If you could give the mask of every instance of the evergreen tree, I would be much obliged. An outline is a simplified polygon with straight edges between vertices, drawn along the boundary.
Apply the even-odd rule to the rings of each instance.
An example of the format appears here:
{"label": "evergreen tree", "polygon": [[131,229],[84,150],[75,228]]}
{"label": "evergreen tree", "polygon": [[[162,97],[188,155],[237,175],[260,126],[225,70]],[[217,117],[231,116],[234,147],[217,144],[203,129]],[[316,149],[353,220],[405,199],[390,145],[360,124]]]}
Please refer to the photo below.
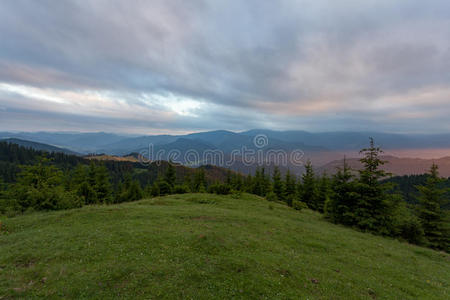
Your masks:
{"label": "evergreen tree", "polygon": [[331,192],[331,185],[330,180],[326,173],[324,173],[318,182],[318,186],[317,188],[318,192],[317,197],[317,210],[322,213],[324,213],[324,207],[326,202],[329,201]]}
{"label": "evergreen tree", "polygon": [[205,192],[206,190],[206,181],[205,172],[203,168],[198,168],[196,171],[194,176],[193,189],[194,192]]}
{"label": "evergreen tree", "polygon": [[272,187],[271,180],[269,174],[267,174],[265,173],[265,169],[264,166],[261,170],[262,191],[262,196],[266,196],[268,193],[272,192]]}
{"label": "evergreen tree", "polygon": [[283,184],[281,180],[281,175],[278,167],[275,167],[273,172],[272,181],[272,190],[274,194],[275,194],[278,200],[283,201],[285,200],[284,193],[284,189]]}
{"label": "evergreen tree", "polygon": [[165,180],[169,185],[172,189],[175,185],[176,179],[176,172],[175,167],[174,167],[172,162],[170,160],[168,163],[168,167],[165,173]]}
{"label": "evergreen tree", "polygon": [[309,208],[315,210],[319,210],[318,192],[316,180],[312,165],[310,161],[308,161],[305,166],[305,172],[302,177],[301,201],[305,202]]}
{"label": "evergreen tree", "polygon": [[375,146],[372,138],[370,138],[370,146],[360,151],[364,156],[360,161],[364,167],[359,173],[358,189],[359,199],[355,213],[357,219],[358,225],[361,229],[384,234],[389,234],[390,228],[390,224],[392,213],[391,209],[393,205],[393,196],[387,192],[394,187],[389,183],[381,183],[381,179],[383,179],[390,175],[390,174],[379,168],[387,162],[380,158],[380,154],[384,152],[380,148]]}
{"label": "evergreen tree", "polygon": [[243,180],[242,175],[238,173],[239,174],[234,174],[232,178],[232,188],[236,191],[242,191],[243,187]]}
{"label": "evergreen tree", "polygon": [[226,174],[226,178],[225,183],[230,186],[232,185],[232,175],[231,170],[228,169]]}
{"label": "evergreen tree", "polygon": [[252,175],[250,174],[248,174],[245,178],[243,184],[243,191],[250,193],[253,193],[254,179]]}
{"label": "evergreen tree", "polygon": [[263,195],[263,182],[260,170],[258,166],[257,169],[255,171],[254,179],[252,185],[252,193],[256,195],[261,196]]}
{"label": "evergreen tree", "polygon": [[285,198],[288,199],[293,199],[294,196],[295,198],[296,190],[296,177],[291,174],[290,170],[288,170],[285,176],[284,186],[285,194]]}
{"label": "evergreen tree", "polygon": [[432,165],[425,185],[416,186],[420,193],[418,211],[418,215],[422,224],[425,236],[429,245],[433,248],[450,251],[450,240],[448,228],[448,221],[445,212],[442,208],[447,200],[443,197],[446,192],[446,189],[440,188],[439,185],[443,180],[439,175],[438,166],[434,163]]}
{"label": "evergreen tree", "polygon": [[357,221],[355,213],[358,202],[359,196],[357,192],[357,186],[354,180],[354,176],[352,175],[351,170],[344,157],[343,166],[338,169],[337,173],[333,176],[331,186],[332,192],[329,200],[325,204],[325,213],[327,217],[331,219],[334,223],[338,223],[350,226],[356,225]]}
{"label": "evergreen tree", "polygon": [[160,196],[160,191],[159,187],[158,182],[155,181],[152,185],[151,187],[150,194],[152,197],[156,197]]}
{"label": "evergreen tree", "polygon": [[118,183],[118,188],[116,193],[115,202],[117,203],[134,201],[142,199],[143,195],[143,192],[138,181],[132,179],[131,174],[127,173],[125,176],[125,179],[123,183]]}
{"label": "evergreen tree", "polygon": [[94,190],[97,197],[97,201],[100,203],[104,204],[108,204],[112,203],[112,189],[110,181],[110,177],[107,169],[104,165],[100,165],[100,166],[95,167],[95,181]]}
{"label": "evergreen tree", "polygon": [[97,180],[97,167],[94,161],[91,161],[89,166],[88,177],[88,184],[92,187],[94,188],[96,184]]}
{"label": "evergreen tree", "polygon": [[22,171],[18,174],[18,181],[12,187],[8,194],[10,209],[22,212],[29,208],[40,210],[53,210],[80,207],[82,204],[80,198],[76,196],[73,192],[67,191],[63,185],[64,179],[63,172],[50,163],[50,159],[44,157],[39,157],[37,163],[33,165],[25,165],[21,166]]}
{"label": "evergreen tree", "polygon": [[190,173],[186,173],[188,174],[185,174],[183,182],[183,185],[187,187],[190,192],[192,192],[194,188],[193,186],[192,175]]}
{"label": "evergreen tree", "polygon": [[[92,163],[93,168],[88,170],[87,166],[82,164],[78,164],[72,173],[71,180],[70,188],[76,191],[77,195],[81,198],[84,204],[93,204],[97,202],[97,197],[94,189],[95,183],[95,168]],[[91,187],[90,182],[91,174],[93,179],[94,184]]]}

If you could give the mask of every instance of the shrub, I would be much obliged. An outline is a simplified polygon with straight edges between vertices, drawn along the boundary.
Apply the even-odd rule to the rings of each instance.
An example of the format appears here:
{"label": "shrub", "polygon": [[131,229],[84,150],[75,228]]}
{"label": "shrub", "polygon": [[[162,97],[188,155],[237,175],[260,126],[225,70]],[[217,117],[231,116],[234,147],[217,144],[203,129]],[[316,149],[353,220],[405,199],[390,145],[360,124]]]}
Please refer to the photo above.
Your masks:
{"label": "shrub", "polygon": [[154,197],[158,197],[160,194],[160,192],[159,185],[155,182],[152,186],[150,190],[150,196]]}
{"label": "shrub", "polygon": [[236,199],[240,199],[242,196],[242,192],[237,190],[233,190],[232,194],[232,198]]}
{"label": "shrub", "polygon": [[162,196],[171,194],[172,191],[171,186],[167,182],[163,180],[163,181],[158,182],[159,194],[160,195]]}
{"label": "shrub", "polygon": [[173,190],[173,193],[176,194],[182,194],[189,193],[190,191],[189,187],[186,185],[176,185]]}
{"label": "shrub", "polygon": [[300,210],[308,208],[307,204],[301,201],[293,201],[293,207],[295,210],[299,210],[300,212]]}
{"label": "shrub", "polygon": [[269,192],[266,196],[266,199],[269,201],[273,202],[278,201],[278,199],[277,195],[273,192]]}
{"label": "shrub", "polygon": [[409,209],[408,209],[404,203],[401,203],[396,209],[393,217],[392,228],[392,235],[399,237],[411,243],[418,244],[424,244],[424,231],[421,223],[419,218]]}
{"label": "shrub", "polygon": [[226,195],[231,194],[232,190],[230,185],[226,184],[221,184],[217,183],[212,185],[208,188],[208,192],[211,193],[222,195]]}
{"label": "shrub", "polygon": [[294,200],[295,202],[295,195],[291,194],[292,195],[289,195],[285,198],[286,204],[290,207],[294,206],[293,205]]}

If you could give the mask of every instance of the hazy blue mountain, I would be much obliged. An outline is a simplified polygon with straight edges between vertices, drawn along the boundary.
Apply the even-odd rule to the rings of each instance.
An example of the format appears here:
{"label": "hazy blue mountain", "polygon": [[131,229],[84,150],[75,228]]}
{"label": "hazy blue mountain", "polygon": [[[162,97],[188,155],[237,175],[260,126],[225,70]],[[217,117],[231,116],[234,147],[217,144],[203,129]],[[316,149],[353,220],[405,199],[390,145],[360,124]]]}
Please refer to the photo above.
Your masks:
{"label": "hazy blue mountain", "polygon": [[288,142],[296,141],[309,145],[324,147],[330,150],[356,150],[365,147],[368,143],[369,137],[373,137],[378,145],[385,149],[416,148],[436,148],[441,147],[443,148],[450,147],[450,134],[402,134],[375,132],[330,132],[312,133],[304,131],[276,131],[261,129],[256,129],[240,133],[244,135],[254,136],[258,134],[264,134],[272,139],[276,139]]}
{"label": "hazy blue mountain", "polygon": [[96,152],[96,149],[104,145],[119,141],[127,138],[127,136],[101,132],[89,133],[43,132],[19,132],[15,133],[9,132],[0,132],[0,138],[15,138],[42,143],[54,145],[60,147],[68,148],[74,151],[82,153]]}
{"label": "hazy blue mountain", "polygon": [[[141,149],[147,148],[151,145],[157,146],[172,147],[174,142],[180,139],[191,140],[190,144],[186,142],[176,144],[178,148],[185,146],[182,151],[186,151],[190,148],[195,149],[202,149],[207,145],[213,149],[218,149],[227,154],[234,150],[241,149],[245,146],[248,149],[261,149],[265,151],[272,149],[290,151],[298,149],[310,154],[324,152],[358,150],[368,145],[369,137],[373,137],[378,145],[385,149],[417,149],[440,148],[450,148],[450,134],[399,134],[376,132],[329,132],[313,133],[305,131],[277,131],[262,129],[255,129],[239,133],[223,130],[196,133],[184,135],[164,135],[130,136],[99,132],[94,133],[36,132],[29,133],[25,132],[16,133],[0,132],[0,138],[15,138],[47,144],[81,153],[103,153],[117,155],[123,155]],[[260,134],[267,136],[267,146],[260,148],[254,146],[254,137]]]}
{"label": "hazy blue mountain", "polygon": [[13,144],[17,144],[24,147],[31,148],[35,150],[41,151],[52,152],[56,152],[74,155],[79,155],[79,153],[66,149],[50,145],[37,142],[30,141],[14,138],[6,138],[8,139],[4,139],[0,140],[0,142],[5,142]]}
{"label": "hazy blue mountain", "polygon": [[240,134],[229,131],[223,130],[216,130],[218,131],[213,131],[197,133],[189,134],[182,137],[195,140],[200,140],[209,144],[211,144],[217,146],[221,145],[225,142],[234,138],[236,138],[240,137]]}
{"label": "hazy blue mountain", "polygon": [[152,145],[162,145],[171,143],[177,140],[180,136],[164,135],[155,135],[153,136],[142,136],[122,139],[113,143],[107,144],[96,150],[98,151],[96,152],[117,155],[123,155],[127,153],[133,152],[140,149],[145,149]]}
{"label": "hazy blue mountain", "polygon": [[205,157],[205,151],[213,151],[217,149],[213,144],[206,143],[201,140],[195,140],[187,138],[179,138],[172,142],[165,144],[154,144],[150,147],[147,145],[141,148],[136,149],[133,151],[141,154],[145,159],[156,160],[171,160],[179,163],[194,162],[202,165],[203,158]]}

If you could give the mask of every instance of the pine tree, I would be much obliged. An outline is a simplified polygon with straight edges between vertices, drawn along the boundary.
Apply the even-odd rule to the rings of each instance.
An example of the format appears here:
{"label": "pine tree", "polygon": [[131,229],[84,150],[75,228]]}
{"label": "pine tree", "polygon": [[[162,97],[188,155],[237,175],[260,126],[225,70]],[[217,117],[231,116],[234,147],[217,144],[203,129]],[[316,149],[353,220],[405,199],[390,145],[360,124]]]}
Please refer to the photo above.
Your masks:
{"label": "pine tree", "polygon": [[175,185],[176,179],[176,172],[175,167],[174,167],[172,162],[170,160],[168,163],[168,167],[165,173],[165,180],[169,185],[172,189]]}
{"label": "pine tree", "polygon": [[97,169],[96,165],[94,161],[91,161],[89,168],[88,175],[88,184],[93,188],[95,187],[96,183],[96,175]]}
{"label": "pine tree", "polygon": [[203,168],[198,168],[195,173],[194,177],[193,188],[193,192],[205,192],[206,190],[206,179],[205,172]]}
{"label": "pine tree", "polygon": [[187,187],[190,192],[193,190],[193,186],[192,177],[191,173],[186,173],[184,176],[183,180],[182,185]]}
{"label": "pine tree", "polygon": [[236,191],[242,191],[243,187],[243,180],[242,175],[238,173],[239,174],[234,174],[232,178],[232,188]]}
{"label": "pine tree", "polygon": [[266,196],[268,193],[272,192],[272,187],[271,180],[269,174],[267,174],[266,175],[265,170],[264,166],[261,170],[261,174],[262,190],[262,196]]}
{"label": "pine tree", "polygon": [[359,200],[355,211],[358,225],[361,229],[384,234],[389,234],[392,200],[393,199],[387,191],[393,188],[392,184],[388,183],[380,183],[381,179],[387,178],[390,174],[379,168],[387,162],[379,158],[383,151],[374,145],[374,140],[370,137],[370,146],[360,151],[364,156],[360,161],[364,167],[359,173],[360,177],[358,183]]}
{"label": "pine tree", "polygon": [[107,169],[104,165],[100,165],[100,166],[95,167],[95,182],[94,189],[97,197],[97,201],[100,203],[104,204],[108,204],[112,203],[112,189],[110,181],[110,177]]}
{"label": "pine tree", "polygon": [[284,189],[283,184],[281,180],[281,175],[278,167],[275,167],[273,172],[272,179],[272,190],[274,194],[275,194],[278,200],[283,201],[285,200],[284,195]]}
{"label": "pine tree", "polygon": [[296,192],[296,177],[291,174],[290,170],[288,170],[285,176],[284,187],[285,185],[284,191],[285,189],[285,198],[289,198],[295,196]]}
{"label": "pine tree", "polygon": [[357,221],[355,213],[358,202],[359,196],[357,192],[357,186],[354,180],[354,176],[353,176],[345,158],[343,161],[343,166],[338,168],[338,170],[332,179],[331,186],[331,192],[329,200],[325,204],[325,215],[334,222],[350,226],[356,225]]}
{"label": "pine tree", "polygon": [[150,194],[152,197],[156,197],[160,196],[160,191],[158,183],[155,181],[152,185],[150,190]]}
{"label": "pine tree", "polygon": [[[93,168],[88,170],[87,166],[82,164],[78,164],[74,170],[71,179],[71,189],[75,190],[77,195],[82,198],[83,204],[92,204],[97,202],[97,197],[94,189],[95,183],[95,168],[92,163]],[[91,186],[90,181],[92,175],[94,184]]]}
{"label": "pine tree", "polygon": [[232,175],[231,170],[227,170],[225,183],[230,186],[232,185]]}
{"label": "pine tree", "polygon": [[446,217],[445,212],[442,208],[446,201],[443,196],[447,191],[447,189],[440,188],[439,185],[443,180],[439,175],[438,166],[434,163],[432,165],[425,185],[420,185],[416,187],[420,193],[418,211],[418,215],[422,224],[425,236],[430,246],[434,248],[443,250],[450,251],[450,239],[448,229],[448,222],[446,225]]}
{"label": "pine tree", "polygon": [[318,192],[316,180],[312,165],[310,161],[308,161],[305,166],[305,172],[302,177],[301,201],[307,204],[310,209],[317,210],[319,209],[318,196]]}
{"label": "pine tree", "polygon": [[33,165],[25,165],[21,166],[21,171],[18,175],[18,179],[9,192],[7,197],[11,198],[9,205],[15,210],[24,211],[29,208],[40,210],[54,210],[78,207],[82,204],[80,198],[74,193],[66,190],[63,184],[65,180],[64,176],[61,170],[54,166],[48,158],[43,156],[37,158],[37,163]]}
{"label": "pine tree", "polygon": [[250,193],[253,193],[254,181],[253,175],[249,174],[245,177],[243,184],[243,191]]}
{"label": "pine tree", "polygon": [[331,190],[331,185],[330,180],[326,173],[323,173],[323,174],[319,181],[318,180],[318,185],[317,190],[318,188],[317,201],[317,210],[322,213],[324,212],[324,206],[327,201],[329,201],[330,197]]}
{"label": "pine tree", "polygon": [[259,196],[263,196],[264,193],[263,192],[264,188],[263,185],[263,181],[260,169],[258,167],[255,172],[254,178],[252,186],[252,193]]}

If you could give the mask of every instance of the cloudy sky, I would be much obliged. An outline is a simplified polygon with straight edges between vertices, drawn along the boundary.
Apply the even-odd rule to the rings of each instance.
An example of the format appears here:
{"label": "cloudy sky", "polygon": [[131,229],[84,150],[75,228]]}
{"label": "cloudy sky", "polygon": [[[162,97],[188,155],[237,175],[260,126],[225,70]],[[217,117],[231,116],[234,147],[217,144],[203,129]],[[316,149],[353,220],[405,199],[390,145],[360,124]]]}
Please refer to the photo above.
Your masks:
{"label": "cloudy sky", "polygon": [[396,132],[450,132],[450,0],[355,0],[263,1],[259,0],[161,1],[104,0],[86,1],[38,1],[2,0],[0,4],[0,130],[97,131],[139,133],[180,133],[218,129],[243,130],[254,128],[294,129],[314,131],[369,130]]}

